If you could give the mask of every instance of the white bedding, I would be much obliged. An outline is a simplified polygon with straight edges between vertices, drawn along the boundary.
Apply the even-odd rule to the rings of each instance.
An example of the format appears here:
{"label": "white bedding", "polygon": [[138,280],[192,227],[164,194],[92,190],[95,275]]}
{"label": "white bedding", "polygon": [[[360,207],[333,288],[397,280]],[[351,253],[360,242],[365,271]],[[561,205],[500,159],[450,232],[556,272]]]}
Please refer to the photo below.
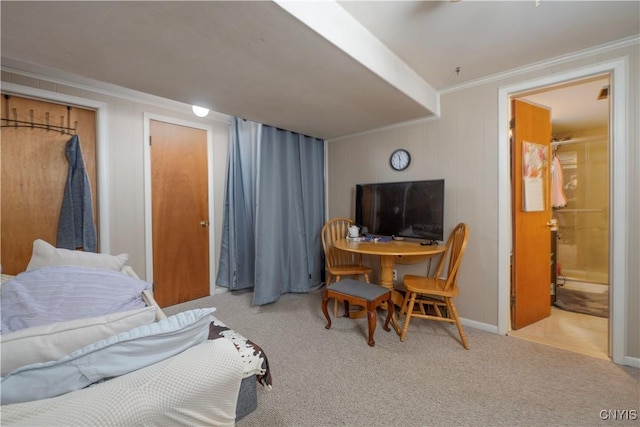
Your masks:
{"label": "white bedding", "polygon": [[[261,348],[254,343],[226,327],[222,322],[214,318],[211,327],[209,340],[196,345],[173,357],[107,381],[97,383],[86,388],[55,397],[29,402],[3,405],[1,411],[2,425],[48,425],[82,426],[93,425],[234,425],[236,417],[236,405],[242,379],[255,375],[258,381],[267,388],[271,389],[271,377],[267,359]],[[151,291],[147,287],[140,296],[146,305],[157,307],[157,321],[167,318],[152,297]],[[130,267],[124,266],[120,272],[135,279],[139,279]],[[2,275],[3,288],[5,282],[16,277]],[[217,335],[224,339],[214,339]]]}
{"label": "white bedding", "polygon": [[219,339],[199,344],[174,357],[120,377],[81,390],[45,400],[2,406],[2,425],[45,426],[80,426],[99,425],[110,426],[153,425],[207,425],[230,426],[235,423],[237,398],[243,374],[243,367],[236,348],[228,339]]}
{"label": "white bedding", "polygon": [[170,358],[206,340],[209,334],[209,325],[212,319],[211,314],[216,308],[186,310],[159,322],[142,325],[131,330],[92,343],[59,359],[20,367],[0,379],[1,405],[25,402],[53,397],[81,389],[105,379],[117,377]]}

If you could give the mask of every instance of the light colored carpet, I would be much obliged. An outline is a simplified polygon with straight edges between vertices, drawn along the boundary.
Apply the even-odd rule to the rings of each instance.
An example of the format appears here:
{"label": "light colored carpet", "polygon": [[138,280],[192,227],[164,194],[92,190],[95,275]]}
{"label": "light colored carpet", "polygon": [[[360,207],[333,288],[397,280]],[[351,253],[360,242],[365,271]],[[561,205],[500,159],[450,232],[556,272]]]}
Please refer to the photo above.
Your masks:
{"label": "light colored carpet", "polygon": [[[166,308],[167,315],[197,307],[218,307],[215,316],[262,347],[268,356],[273,376],[273,389],[269,392],[258,385],[258,409],[238,423],[238,427],[265,426],[548,426],[640,425],[640,370],[616,365],[611,362],[511,337],[501,336],[466,327],[471,350],[463,350],[455,326],[417,319],[412,322],[406,341],[402,344],[395,332],[386,332],[381,328],[384,313],[380,312],[373,349],[366,344],[366,319],[334,318],[331,330],[324,329],[326,322],[321,310],[321,291],[304,294],[285,294],[278,302],[262,307],[251,306],[251,292],[242,291],[225,293]],[[602,419],[601,411],[629,410],[637,416],[620,421]]]}

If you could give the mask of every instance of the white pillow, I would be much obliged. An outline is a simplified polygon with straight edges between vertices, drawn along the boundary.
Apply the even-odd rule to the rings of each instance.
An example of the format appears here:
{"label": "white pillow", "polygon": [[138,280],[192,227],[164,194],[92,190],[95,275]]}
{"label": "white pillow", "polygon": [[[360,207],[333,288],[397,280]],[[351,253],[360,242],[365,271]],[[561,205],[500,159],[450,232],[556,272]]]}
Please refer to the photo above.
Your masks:
{"label": "white pillow", "polygon": [[157,307],[146,307],[145,308],[121,312],[95,317],[74,320],[27,328],[11,333],[1,335],[1,376],[5,375],[20,367],[36,363],[54,361],[63,357],[92,343],[155,321]]}
{"label": "white pillow", "polygon": [[62,265],[71,265],[102,268],[120,271],[129,258],[128,254],[113,255],[63,249],[56,248],[44,240],[38,239],[33,242],[33,250],[31,259],[26,269],[28,271],[47,266]]}
{"label": "white pillow", "polygon": [[101,380],[119,376],[169,358],[207,339],[209,332],[209,327],[215,307],[182,312],[161,321],[145,325],[91,344],[56,361],[34,364],[22,367],[12,372],[0,380],[1,405],[37,400],[56,396],[80,389]]}
{"label": "white pillow", "polygon": [[72,265],[54,265],[20,273],[13,279],[3,284],[0,290],[0,326],[2,333],[14,332],[25,328],[84,318],[88,318],[137,309],[144,308],[146,305],[142,298],[142,292],[150,288],[151,284],[114,270]]}

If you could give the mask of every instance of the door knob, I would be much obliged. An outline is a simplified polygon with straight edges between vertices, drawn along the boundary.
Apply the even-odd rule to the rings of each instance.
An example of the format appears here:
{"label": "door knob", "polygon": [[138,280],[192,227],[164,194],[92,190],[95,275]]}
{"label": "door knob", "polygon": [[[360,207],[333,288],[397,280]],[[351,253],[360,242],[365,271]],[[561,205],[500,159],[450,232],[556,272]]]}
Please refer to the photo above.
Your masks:
{"label": "door knob", "polygon": [[201,221],[200,223],[201,227],[207,227],[209,226],[209,222],[207,221]]}
{"label": "door knob", "polygon": [[558,229],[558,224],[557,219],[553,218],[546,223],[546,227],[550,229],[552,231],[557,231]]}

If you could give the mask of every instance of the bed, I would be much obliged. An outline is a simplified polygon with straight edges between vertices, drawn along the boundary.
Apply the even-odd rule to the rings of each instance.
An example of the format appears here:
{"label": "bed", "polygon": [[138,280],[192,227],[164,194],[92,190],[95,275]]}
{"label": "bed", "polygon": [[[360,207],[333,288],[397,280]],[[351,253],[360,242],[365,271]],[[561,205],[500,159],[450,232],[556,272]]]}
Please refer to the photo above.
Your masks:
{"label": "bed", "polygon": [[271,390],[271,377],[267,358],[260,346],[230,328],[214,316],[215,307],[190,310],[167,317],[154,300],[149,284],[141,280],[126,263],[128,256],[85,253],[55,248],[46,242],[37,239],[27,271],[14,276],[3,275],[1,291],[2,364],[1,393],[2,425],[232,425],[257,408],[257,386]]}

